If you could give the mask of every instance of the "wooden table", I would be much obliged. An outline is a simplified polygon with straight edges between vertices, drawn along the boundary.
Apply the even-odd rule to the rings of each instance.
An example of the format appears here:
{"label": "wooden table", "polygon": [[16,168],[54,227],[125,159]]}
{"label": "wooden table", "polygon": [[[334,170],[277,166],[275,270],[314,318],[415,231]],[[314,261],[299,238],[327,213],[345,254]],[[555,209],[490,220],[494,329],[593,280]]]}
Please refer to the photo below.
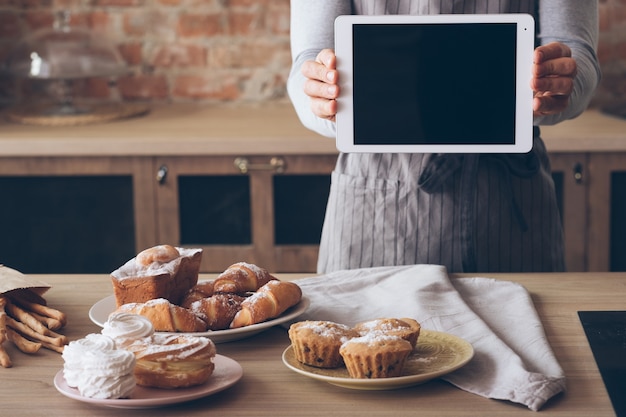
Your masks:
{"label": "wooden table", "polygon": [[[0,406],[2,416],[165,416],[169,415],[190,416],[310,416],[317,415],[350,416],[372,415],[457,417],[464,416],[531,416],[535,413],[520,405],[483,398],[463,391],[439,380],[408,388],[392,391],[359,391],[340,388],[296,374],[281,362],[281,352],[290,344],[286,331],[281,328],[274,328],[245,340],[216,345],[219,353],[234,359],[242,365],[245,375],[236,385],[216,395],[174,406],[148,410],[123,410],[97,407],[64,397],[54,388],[53,377],[64,365],[60,355],[47,350],[32,356],[16,351],[10,343],[5,344],[15,365],[9,369],[1,369]],[[539,416],[598,417],[615,415],[577,315],[578,310],[625,310],[626,273],[572,273],[563,274],[483,274],[487,276],[519,282],[529,290],[544,324],[548,338],[568,378],[568,391],[555,397],[540,412]],[[39,275],[32,277],[49,283],[53,287],[45,294],[48,304],[68,313],[69,323],[63,331],[72,341],[101,330],[89,320],[88,311],[94,303],[113,292],[107,275]],[[282,279],[293,279],[298,275],[284,275]]]}

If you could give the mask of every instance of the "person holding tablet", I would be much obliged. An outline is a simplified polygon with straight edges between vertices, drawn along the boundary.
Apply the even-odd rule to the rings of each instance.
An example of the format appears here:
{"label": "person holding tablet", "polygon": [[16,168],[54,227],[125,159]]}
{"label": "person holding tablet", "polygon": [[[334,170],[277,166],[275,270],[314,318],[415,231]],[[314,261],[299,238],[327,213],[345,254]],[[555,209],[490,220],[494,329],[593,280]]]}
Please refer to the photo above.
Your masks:
{"label": "person holding tablet", "polygon": [[[466,1],[450,0],[291,0],[291,46],[293,63],[287,86],[290,98],[302,123],[308,128],[324,136],[334,137],[336,133],[335,118],[340,91],[334,51],[334,19],[341,15],[492,13],[528,13],[535,17],[537,44],[533,58],[531,87],[533,91],[534,140],[531,152],[523,154],[340,153],[332,176],[330,192],[320,245],[318,274],[344,269],[407,264],[442,264],[451,272],[555,272],[564,271],[563,234],[547,152],[539,134],[539,126],[554,124],[576,117],[585,110],[600,80],[600,71],[595,51],[598,37],[598,1],[580,0]],[[493,106],[498,106],[497,86],[484,85],[484,93],[493,97]],[[490,109],[485,107],[483,123],[488,126]],[[391,84],[394,79],[375,79],[372,83]],[[489,44],[484,44],[484,53],[489,55]],[[463,63],[459,61],[459,72],[463,71]]]}

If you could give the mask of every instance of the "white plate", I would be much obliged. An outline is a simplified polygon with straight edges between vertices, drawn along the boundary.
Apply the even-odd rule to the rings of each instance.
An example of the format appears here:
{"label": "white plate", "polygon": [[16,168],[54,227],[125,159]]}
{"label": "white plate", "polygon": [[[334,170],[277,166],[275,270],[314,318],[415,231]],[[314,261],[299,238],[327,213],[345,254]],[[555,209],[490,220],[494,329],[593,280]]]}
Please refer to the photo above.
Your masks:
{"label": "white plate", "polygon": [[[238,340],[252,336],[276,325],[284,323],[294,319],[301,315],[305,311],[309,305],[309,300],[304,296],[299,303],[289,309],[284,313],[280,317],[256,324],[235,329],[231,329],[191,333],[187,333],[192,335],[209,337],[215,343],[220,343]],[[89,316],[92,322],[102,327],[107,320],[109,315],[116,309],[116,302],[113,294],[95,303],[91,308],[89,312]]]}
{"label": "white plate", "polygon": [[77,389],[68,386],[63,375],[63,370],[58,371],[54,379],[54,385],[61,394],[78,401],[106,407],[131,409],[154,408],[193,400],[211,395],[227,389],[240,380],[243,374],[242,367],[234,360],[221,355],[214,357],[215,369],[208,381],[204,384],[194,387],[174,389],[161,389],[136,386],[129,399],[96,399],[82,396]]}
{"label": "white plate", "polygon": [[294,371],[308,377],[346,388],[365,390],[391,390],[420,384],[439,377],[458,369],[470,361],[474,353],[472,345],[468,342],[460,338],[446,333],[426,330],[422,329],[414,352],[408,358],[402,376],[389,378],[365,379],[351,378],[345,367],[331,369],[317,368],[303,364],[296,359],[291,345],[283,353],[282,358],[285,365]]}

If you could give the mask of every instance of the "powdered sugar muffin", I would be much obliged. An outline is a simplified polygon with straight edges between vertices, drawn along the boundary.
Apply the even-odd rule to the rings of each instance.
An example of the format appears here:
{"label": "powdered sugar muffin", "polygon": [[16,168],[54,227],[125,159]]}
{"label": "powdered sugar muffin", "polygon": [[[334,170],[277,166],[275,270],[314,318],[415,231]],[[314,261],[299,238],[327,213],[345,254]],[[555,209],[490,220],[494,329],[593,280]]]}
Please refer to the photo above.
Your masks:
{"label": "powdered sugar muffin", "polygon": [[391,336],[376,332],[371,332],[362,336],[350,339],[341,345],[340,352],[349,373],[352,378],[385,378],[401,376],[408,356],[412,352],[413,348],[410,342],[398,336]]}
{"label": "powdered sugar muffin", "polygon": [[415,320],[410,318],[403,318],[399,319],[393,318],[380,318],[359,323],[353,328],[362,336],[372,333],[376,333],[393,336],[398,336],[410,342],[413,348],[416,346],[417,341],[422,326]]}
{"label": "powdered sugar muffin", "polygon": [[343,360],[339,352],[341,345],[350,339],[359,335],[354,330],[345,325],[328,321],[302,321],[290,325],[289,334],[295,356],[299,362],[312,366],[322,368],[336,368],[343,365]]}

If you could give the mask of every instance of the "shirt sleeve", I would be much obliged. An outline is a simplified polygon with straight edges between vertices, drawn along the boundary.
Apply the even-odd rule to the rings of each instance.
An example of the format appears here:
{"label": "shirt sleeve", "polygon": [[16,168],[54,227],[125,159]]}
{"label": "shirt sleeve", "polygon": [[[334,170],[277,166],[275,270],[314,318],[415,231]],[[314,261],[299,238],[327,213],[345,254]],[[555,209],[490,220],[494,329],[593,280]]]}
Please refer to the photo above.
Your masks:
{"label": "shirt sleeve", "polygon": [[553,42],[561,42],[569,46],[572,51],[572,56],[577,62],[577,73],[574,80],[574,86],[569,105],[566,110],[558,114],[539,117],[535,118],[535,125],[553,125],[565,120],[577,117],[587,108],[600,81],[601,73],[596,54],[598,39],[598,8],[597,1],[589,0],[540,0],[538,24],[539,28],[538,38],[541,44],[547,44]]}
{"label": "shirt sleeve", "polygon": [[302,64],[308,60],[314,60],[319,52],[325,48],[334,49],[334,21],[337,16],[351,14],[351,0],[291,0],[291,44],[292,66],[287,85],[287,91],[300,120],[304,126],[324,136],[335,138],[335,122],[316,117],[310,109],[309,97],[304,94],[303,89],[305,78],[301,73]]}

